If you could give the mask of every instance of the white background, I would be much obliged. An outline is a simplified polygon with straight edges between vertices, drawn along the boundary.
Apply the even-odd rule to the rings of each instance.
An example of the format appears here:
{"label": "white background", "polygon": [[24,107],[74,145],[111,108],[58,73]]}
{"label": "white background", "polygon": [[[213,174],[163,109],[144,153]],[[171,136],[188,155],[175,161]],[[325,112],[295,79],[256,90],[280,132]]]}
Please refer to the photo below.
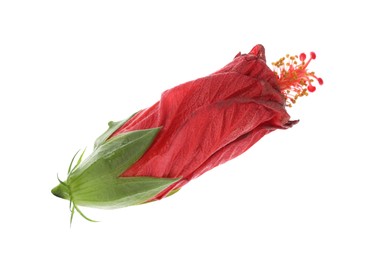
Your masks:
{"label": "white background", "polygon": [[[368,191],[366,107],[367,92],[366,11],[362,1],[185,1],[178,3],[172,1],[4,1],[0,2],[0,88],[1,144],[0,185],[1,213],[0,217],[1,259],[183,259],[368,259]],[[297,103],[290,111],[293,118],[301,120],[299,124],[287,131],[277,131],[265,137],[246,153],[193,181],[174,196],[151,204],[110,211],[83,208],[86,215],[102,222],[90,223],[76,215],[71,229],[69,225],[68,202],[55,197],[49,192],[57,183],[56,173],[65,180],[67,167],[74,153],[80,148],[91,147],[95,138],[106,129],[108,121],[126,118],[139,109],[147,107],[159,99],[161,92],[176,85],[211,73],[231,61],[238,51],[247,52],[257,43],[264,44],[269,64],[285,54],[315,51],[318,58],[310,66],[326,82],[315,93]]]}

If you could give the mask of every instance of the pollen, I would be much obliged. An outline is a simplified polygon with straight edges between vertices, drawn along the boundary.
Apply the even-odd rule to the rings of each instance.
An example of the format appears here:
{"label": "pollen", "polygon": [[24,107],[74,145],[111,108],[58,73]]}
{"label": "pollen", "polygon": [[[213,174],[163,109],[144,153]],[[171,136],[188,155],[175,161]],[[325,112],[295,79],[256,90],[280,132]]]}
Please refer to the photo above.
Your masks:
{"label": "pollen", "polygon": [[298,98],[303,96],[307,96],[309,92],[313,92],[317,89],[313,82],[316,80],[320,86],[323,84],[323,79],[316,76],[314,72],[307,69],[311,61],[312,60],[316,59],[316,55],[314,52],[310,52],[309,60],[304,52],[299,55],[291,55],[287,54],[286,56],[281,58],[277,61],[272,63],[274,67],[273,71],[277,77],[280,88],[286,99],[286,105],[290,107],[294,104]]}

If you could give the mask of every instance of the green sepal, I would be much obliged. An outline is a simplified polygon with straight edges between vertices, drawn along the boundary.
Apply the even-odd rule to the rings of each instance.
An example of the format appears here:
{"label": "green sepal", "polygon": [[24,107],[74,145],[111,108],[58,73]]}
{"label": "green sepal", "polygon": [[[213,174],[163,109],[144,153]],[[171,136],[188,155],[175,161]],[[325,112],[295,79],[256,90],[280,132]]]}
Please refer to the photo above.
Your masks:
{"label": "green sepal", "polygon": [[[121,178],[108,178],[101,180],[90,181],[88,187],[84,187],[73,191],[73,200],[75,204],[83,206],[112,209],[141,204],[152,198],[171,185],[179,180],[179,179],[145,177],[123,177]],[[75,189],[72,186],[71,190]]]}
{"label": "green sepal", "polygon": [[86,158],[68,177],[68,183],[86,183],[95,178],[102,179],[112,177],[116,178],[120,175],[139,159],[151,145],[155,137],[161,129],[159,128],[153,128],[149,129],[133,131],[121,134],[110,139],[93,151],[91,155]]}
{"label": "green sepal", "polygon": [[131,118],[137,113],[135,113],[128,118],[120,121],[115,122],[113,121],[108,122],[108,129],[101,135],[96,139],[94,145],[94,149],[96,149],[104,143],[105,143],[108,138],[118,129],[123,125]]}

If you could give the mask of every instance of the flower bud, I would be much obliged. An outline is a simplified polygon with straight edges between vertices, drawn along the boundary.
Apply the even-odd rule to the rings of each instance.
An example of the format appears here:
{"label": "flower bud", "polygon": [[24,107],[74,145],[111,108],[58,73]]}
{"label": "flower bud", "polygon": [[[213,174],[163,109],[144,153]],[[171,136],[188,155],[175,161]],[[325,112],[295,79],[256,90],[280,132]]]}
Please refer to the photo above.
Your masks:
{"label": "flower bud", "polygon": [[78,205],[93,207],[116,208],[139,204],[164,198],[176,192],[187,183],[213,168],[242,154],[264,136],[277,129],[287,129],[299,121],[291,121],[285,108],[299,96],[305,95],[307,90],[314,91],[311,78],[316,78],[321,85],[322,80],[306,69],[311,60],[317,56],[311,52],[311,57],[307,62],[305,53],[300,55],[300,66],[296,62],[297,56],[288,56],[288,64],[284,58],[273,64],[278,71],[271,70],[266,64],[265,51],[263,45],[257,45],[247,54],[238,53],[231,62],[213,74],[177,86],[162,93],[160,100],[152,106],[138,112],[126,120],[117,122],[110,122],[108,130],[97,139],[92,154],[82,161],[82,154],[74,167],[70,165],[68,178],[52,190],[55,196],[70,200],[72,216],[75,209],[84,216],[79,210]]}

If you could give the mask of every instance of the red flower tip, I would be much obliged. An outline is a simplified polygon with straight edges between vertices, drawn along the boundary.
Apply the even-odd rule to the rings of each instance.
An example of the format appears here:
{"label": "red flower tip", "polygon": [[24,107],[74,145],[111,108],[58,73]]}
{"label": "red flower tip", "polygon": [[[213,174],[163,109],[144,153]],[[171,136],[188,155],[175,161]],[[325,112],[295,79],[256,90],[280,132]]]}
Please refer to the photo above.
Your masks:
{"label": "red flower tip", "polygon": [[249,54],[254,55],[263,60],[264,61],[266,61],[265,53],[265,49],[263,45],[259,44],[255,46],[254,46],[250,52],[249,53]]}
{"label": "red flower tip", "polygon": [[313,92],[317,89],[313,84],[313,80],[317,80],[318,84],[321,85],[323,84],[323,79],[316,76],[314,72],[309,72],[307,68],[312,59],[316,59],[316,55],[314,52],[310,52],[310,57],[307,61],[307,56],[304,52],[299,55],[292,56],[288,54],[284,57],[280,58],[277,62],[271,63],[274,67],[274,72],[277,77],[280,88],[284,95],[286,99],[286,105],[290,106],[296,102],[297,98],[308,95],[308,92]]}

